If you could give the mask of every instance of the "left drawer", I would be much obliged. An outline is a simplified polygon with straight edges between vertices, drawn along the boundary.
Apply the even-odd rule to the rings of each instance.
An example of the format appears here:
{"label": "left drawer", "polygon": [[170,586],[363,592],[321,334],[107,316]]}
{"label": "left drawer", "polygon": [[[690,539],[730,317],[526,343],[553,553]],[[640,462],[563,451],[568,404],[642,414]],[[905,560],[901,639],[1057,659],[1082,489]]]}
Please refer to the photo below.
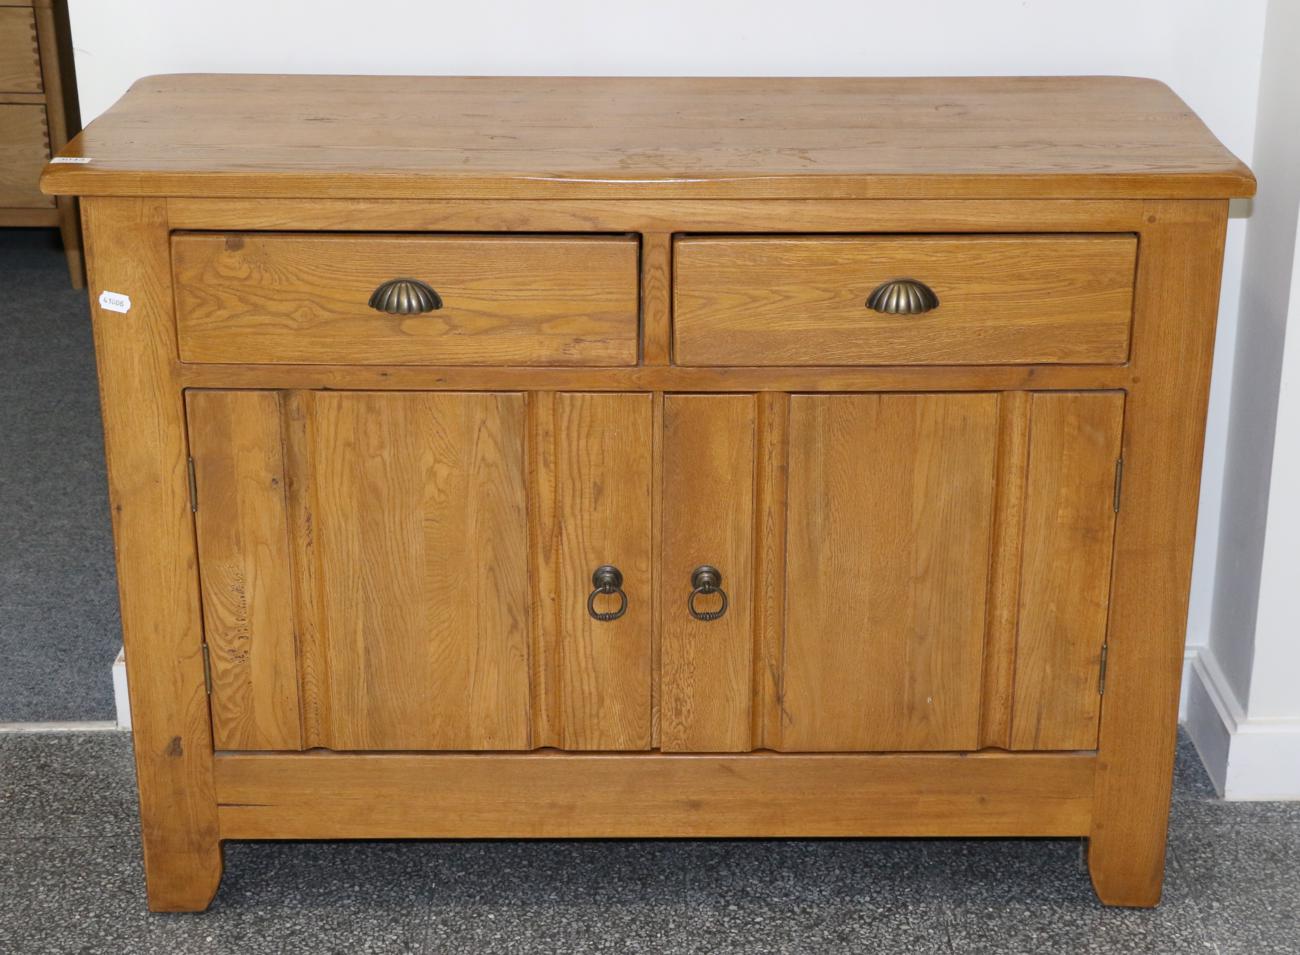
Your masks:
{"label": "left drawer", "polygon": [[11,93],[40,93],[42,89],[40,57],[33,13],[31,6],[0,6],[0,92]]}
{"label": "left drawer", "polygon": [[[600,236],[217,233],[174,233],[172,255],[180,356],[185,362],[253,364],[372,364],[600,366],[634,365],[637,360],[639,245],[635,236]],[[392,313],[371,302],[377,291],[404,280],[423,287],[407,313]],[[390,308],[403,296],[392,295]]]}

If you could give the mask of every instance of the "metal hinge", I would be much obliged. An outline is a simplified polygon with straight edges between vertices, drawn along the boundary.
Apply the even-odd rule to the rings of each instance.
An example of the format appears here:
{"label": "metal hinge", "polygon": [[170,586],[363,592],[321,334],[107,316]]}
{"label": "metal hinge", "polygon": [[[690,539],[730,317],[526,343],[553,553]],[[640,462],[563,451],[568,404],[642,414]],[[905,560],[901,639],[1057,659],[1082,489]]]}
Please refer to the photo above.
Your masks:
{"label": "metal hinge", "polygon": [[1122,456],[1116,460],[1113,499],[1113,510],[1117,513],[1120,509],[1122,484],[1123,482],[1123,470],[1124,462]]}
{"label": "metal hinge", "polygon": [[188,490],[190,499],[191,511],[196,513],[198,508],[195,463],[193,457],[187,457]]}
{"label": "metal hinge", "polygon": [[1104,643],[1101,649],[1101,653],[1099,677],[1098,689],[1099,695],[1104,695],[1107,669],[1108,655],[1108,644]]}
{"label": "metal hinge", "polygon": [[202,647],[203,668],[206,694],[210,696],[212,692],[212,684],[209,645],[203,641]]}

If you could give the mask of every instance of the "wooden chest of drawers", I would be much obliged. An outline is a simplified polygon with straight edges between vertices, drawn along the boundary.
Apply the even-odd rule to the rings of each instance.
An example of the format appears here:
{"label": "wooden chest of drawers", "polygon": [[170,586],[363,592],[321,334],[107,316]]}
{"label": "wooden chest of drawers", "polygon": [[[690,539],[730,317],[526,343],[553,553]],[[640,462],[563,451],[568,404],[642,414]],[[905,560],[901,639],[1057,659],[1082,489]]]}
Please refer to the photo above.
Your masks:
{"label": "wooden chest of drawers", "polygon": [[44,164],[80,127],[79,112],[66,0],[0,0],[0,226],[57,226],[61,233],[73,285],[80,288],[83,278],[80,234],[78,229],[76,200],[70,196],[56,198],[42,193],[37,184]]}
{"label": "wooden chest of drawers", "polygon": [[1120,78],[991,80],[549,80],[186,76],[146,78],[64,151],[90,161],[47,168],[47,192],[83,195],[151,904],[158,909],[202,909],[220,881],[222,840],[256,838],[1007,835],[1087,836],[1094,884],[1106,903],[1149,906],[1159,900],[1204,416],[1228,198],[1252,193],[1251,176],[1161,84]]}

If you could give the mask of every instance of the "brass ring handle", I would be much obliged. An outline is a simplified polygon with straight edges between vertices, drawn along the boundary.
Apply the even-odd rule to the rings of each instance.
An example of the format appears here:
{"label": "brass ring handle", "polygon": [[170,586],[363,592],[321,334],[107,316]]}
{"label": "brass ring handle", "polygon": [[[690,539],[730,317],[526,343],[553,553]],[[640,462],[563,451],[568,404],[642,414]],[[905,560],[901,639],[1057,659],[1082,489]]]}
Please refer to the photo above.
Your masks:
{"label": "brass ring handle", "polygon": [[[721,588],[722,576],[719,570],[709,565],[701,565],[692,572],[691,580],[692,590],[687,602],[690,615],[697,620],[708,622],[718,619],[725,615],[729,604],[727,593]],[[699,596],[710,596],[715,594],[721,598],[721,604],[717,609],[710,611],[697,610],[696,601]]]}
{"label": "brass ring handle", "polygon": [[[590,616],[595,620],[605,622],[616,620],[625,614],[628,606],[628,598],[622,587],[624,578],[620,570],[612,565],[602,565],[594,571],[592,578],[593,588],[587,602],[587,608]],[[597,598],[602,595],[618,595],[620,603],[615,611],[598,611],[595,605]]]}
{"label": "brass ring handle", "polygon": [[900,278],[885,282],[872,291],[866,302],[867,307],[881,314],[912,315],[926,313],[939,307],[939,299],[933,290],[923,282],[907,278]]}
{"label": "brass ring handle", "polygon": [[405,315],[426,313],[443,308],[443,302],[438,292],[425,282],[411,278],[394,278],[380,284],[371,295],[368,302],[369,307],[388,314]]}

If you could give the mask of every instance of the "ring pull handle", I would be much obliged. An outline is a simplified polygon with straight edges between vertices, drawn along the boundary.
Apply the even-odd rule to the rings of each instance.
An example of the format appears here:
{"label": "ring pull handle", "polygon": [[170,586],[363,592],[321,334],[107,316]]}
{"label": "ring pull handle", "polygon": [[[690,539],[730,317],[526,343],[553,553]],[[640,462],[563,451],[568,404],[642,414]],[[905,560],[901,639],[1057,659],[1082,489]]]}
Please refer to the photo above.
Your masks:
{"label": "ring pull handle", "polygon": [[[726,592],[721,588],[722,576],[718,569],[709,565],[701,565],[692,572],[691,579],[692,590],[688,599],[688,611],[694,619],[707,622],[718,619],[725,615],[729,604]],[[711,596],[716,594],[722,602],[716,609],[706,611],[698,609],[696,605],[697,598],[704,596]]]}
{"label": "ring pull handle", "polygon": [[436,290],[421,280],[410,278],[394,278],[380,284],[372,293],[368,302],[369,307],[388,314],[403,315],[419,314],[441,309],[443,305],[442,299]]}
{"label": "ring pull handle", "polygon": [[[628,606],[628,598],[622,587],[624,579],[620,570],[612,565],[602,565],[595,570],[592,576],[593,589],[587,601],[587,608],[590,616],[595,620],[605,622],[616,620],[623,616]],[[616,594],[620,601],[617,609],[612,611],[597,611],[596,606],[597,598],[603,595],[612,596]]]}
{"label": "ring pull handle", "polygon": [[935,292],[923,282],[907,278],[900,278],[885,282],[872,291],[866,302],[867,307],[879,313],[898,315],[913,315],[926,313],[939,307],[939,300]]}

